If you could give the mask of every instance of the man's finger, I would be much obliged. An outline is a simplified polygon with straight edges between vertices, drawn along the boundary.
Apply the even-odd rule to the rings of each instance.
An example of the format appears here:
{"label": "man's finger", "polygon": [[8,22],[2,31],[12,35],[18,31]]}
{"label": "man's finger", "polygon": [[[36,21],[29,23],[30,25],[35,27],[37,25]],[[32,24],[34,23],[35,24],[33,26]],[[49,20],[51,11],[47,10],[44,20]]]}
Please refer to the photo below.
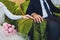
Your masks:
{"label": "man's finger", "polygon": [[40,15],[39,17],[42,22],[43,20],[43,19]]}
{"label": "man's finger", "polygon": [[34,22],[36,22],[36,17],[34,17]]}
{"label": "man's finger", "polygon": [[37,18],[35,19],[38,24],[39,22],[39,18]]}
{"label": "man's finger", "polygon": [[39,19],[39,23],[41,23],[42,22],[40,18]]}
{"label": "man's finger", "polygon": [[35,17],[34,22],[41,23],[41,19],[39,17]]}

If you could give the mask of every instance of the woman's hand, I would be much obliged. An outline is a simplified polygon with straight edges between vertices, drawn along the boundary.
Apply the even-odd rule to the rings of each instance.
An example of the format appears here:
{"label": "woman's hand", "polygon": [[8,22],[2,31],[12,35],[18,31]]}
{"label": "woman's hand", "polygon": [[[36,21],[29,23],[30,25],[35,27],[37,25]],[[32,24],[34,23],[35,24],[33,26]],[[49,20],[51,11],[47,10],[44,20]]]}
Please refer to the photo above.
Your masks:
{"label": "woman's hand", "polygon": [[25,15],[21,17],[24,19],[33,19],[33,17],[29,15]]}

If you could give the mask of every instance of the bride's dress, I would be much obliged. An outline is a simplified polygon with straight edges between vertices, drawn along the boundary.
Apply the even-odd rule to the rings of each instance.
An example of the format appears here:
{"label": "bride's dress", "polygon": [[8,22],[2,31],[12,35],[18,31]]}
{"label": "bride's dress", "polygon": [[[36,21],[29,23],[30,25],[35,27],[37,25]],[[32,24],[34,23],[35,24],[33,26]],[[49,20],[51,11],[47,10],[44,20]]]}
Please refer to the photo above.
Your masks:
{"label": "bride's dress", "polygon": [[18,33],[14,35],[10,36],[6,36],[4,32],[3,26],[1,24],[3,24],[5,19],[5,14],[9,19],[16,20],[22,18],[21,16],[14,15],[6,8],[4,4],[0,2],[0,36],[0,40],[26,40],[24,38],[19,35],[18,34]]}

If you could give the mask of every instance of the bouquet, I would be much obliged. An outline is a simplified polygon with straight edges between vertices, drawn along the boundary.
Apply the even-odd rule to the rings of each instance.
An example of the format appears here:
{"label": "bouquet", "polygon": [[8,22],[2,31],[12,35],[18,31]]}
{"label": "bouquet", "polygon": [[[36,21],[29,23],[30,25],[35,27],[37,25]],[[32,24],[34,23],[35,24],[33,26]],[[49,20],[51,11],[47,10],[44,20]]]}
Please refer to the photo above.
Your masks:
{"label": "bouquet", "polygon": [[16,31],[15,26],[6,22],[4,23],[3,24],[4,31],[6,35],[13,35],[17,33],[17,29]]}

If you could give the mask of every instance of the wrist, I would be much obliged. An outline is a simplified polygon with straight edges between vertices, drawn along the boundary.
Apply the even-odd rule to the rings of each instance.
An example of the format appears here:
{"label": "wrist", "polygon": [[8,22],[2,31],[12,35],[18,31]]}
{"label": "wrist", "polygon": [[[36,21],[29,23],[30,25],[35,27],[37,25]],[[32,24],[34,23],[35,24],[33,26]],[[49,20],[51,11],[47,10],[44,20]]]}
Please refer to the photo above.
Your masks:
{"label": "wrist", "polygon": [[32,13],[31,16],[39,15],[37,13]]}

